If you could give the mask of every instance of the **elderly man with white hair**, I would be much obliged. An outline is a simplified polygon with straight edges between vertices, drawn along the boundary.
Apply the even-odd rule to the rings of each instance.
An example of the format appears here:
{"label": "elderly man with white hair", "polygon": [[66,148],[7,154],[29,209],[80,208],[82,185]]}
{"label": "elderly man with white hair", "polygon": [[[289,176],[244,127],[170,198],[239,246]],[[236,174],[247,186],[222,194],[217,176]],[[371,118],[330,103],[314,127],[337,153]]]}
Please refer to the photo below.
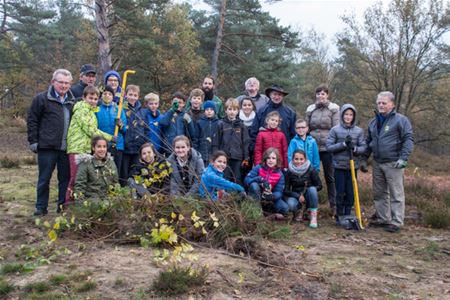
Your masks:
{"label": "elderly man with white hair", "polygon": [[256,108],[256,111],[260,109],[262,107],[267,103],[268,103],[269,99],[266,95],[262,94],[259,93],[260,83],[258,79],[254,77],[253,77],[246,79],[245,86],[245,90],[246,88],[245,94],[236,97],[240,104],[244,98],[251,98]]}

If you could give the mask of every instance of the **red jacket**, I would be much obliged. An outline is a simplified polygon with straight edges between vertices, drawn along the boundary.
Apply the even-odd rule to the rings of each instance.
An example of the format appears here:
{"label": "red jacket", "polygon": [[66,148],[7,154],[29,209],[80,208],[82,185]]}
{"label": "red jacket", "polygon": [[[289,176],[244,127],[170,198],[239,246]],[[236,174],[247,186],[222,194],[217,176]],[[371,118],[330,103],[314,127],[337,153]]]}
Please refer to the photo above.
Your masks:
{"label": "red jacket", "polygon": [[281,132],[278,128],[276,129],[261,128],[258,134],[256,139],[256,143],[254,153],[254,165],[259,165],[262,161],[263,155],[266,150],[271,147],[277,148],[280,153],[281,157],[281,164],[284,168],[288,168],[287,152],[288,146],[286,138],[283,132]]}

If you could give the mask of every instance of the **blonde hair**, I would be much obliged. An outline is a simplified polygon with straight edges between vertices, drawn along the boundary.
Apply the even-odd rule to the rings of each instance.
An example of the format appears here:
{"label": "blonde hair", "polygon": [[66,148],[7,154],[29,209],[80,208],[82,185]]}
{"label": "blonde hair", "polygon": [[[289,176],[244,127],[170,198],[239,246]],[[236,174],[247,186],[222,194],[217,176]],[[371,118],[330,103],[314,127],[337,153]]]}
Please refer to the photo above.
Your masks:
{"label": "blonde hair", "polygon": [[131,84],[127,86],[125,92],[126,95],[130,90],[136,92],[139,96],[140,92],[140,87],[136,85],[131,85]]}
{"label": "blonde hair", "polygon": [[237,99],[233,98],[229,98],[225,103],[225,109],[228,109],[229,107],[238,109],[238,110],[240,109],[239,102]]}
{"label": "blonde hair", "polygon": [[175,146],[175,144],[180,141],[182,141],[186,143],[188,147],[191,147],[191,143],[189,139],[189,138],[183,135],[179,135],[174,138],[172,144],[174,148]]}
{"label": "blonde hair", "polygon": [[190,93],[189,99],[190,98],[195,97],[201,97],[203,102],[205,96],[204,92],[200,89],[198,88],[193,89]]}
{"label": "blonde hair", "polygon": [[149,94],[145,95],[144,100],[144,104],[149,102],[151,101],[155,101],[159,102],[160,100],[159,95],[155,93],[147,93]]}

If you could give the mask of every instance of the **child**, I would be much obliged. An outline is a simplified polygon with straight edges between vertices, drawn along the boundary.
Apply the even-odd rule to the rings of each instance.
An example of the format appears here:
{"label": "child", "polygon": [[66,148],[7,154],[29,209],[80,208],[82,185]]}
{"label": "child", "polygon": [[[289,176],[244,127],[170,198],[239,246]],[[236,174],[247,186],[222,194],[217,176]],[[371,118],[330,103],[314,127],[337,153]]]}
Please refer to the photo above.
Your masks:
{"label": "child", "polygon": [[220,121],[218,125],[217,134],[214,139],[213,144],[213,152],[220,150],[224,151],[227,155],[229,159],[228,162],[229,166],[225,172],[225,177],[229,180],[242,185],[241,165],[248,165],[249,157],[249,148],[250,140],[247,127],[243,123],[238,117],[239,109],[239,104],[237,100],[233,98],[229,98],[225,104],[226,114],[225,118]]}
{"label": "child", "polygon": [[293,152],[291,160],[289,163],[289,168],[285,175],[286,185],[283,198],[290,211],[294,212],[295,221],[301,221],[302,215],[299,213],[301,208],[302,204],[306,204],[310,217],[310,222],[309,227],[313,228],[317,228],[318,191],[322,190],[322,184],[318,173],[307,158],[306,154],[304,150],[297,149]]}
{"label": "child", "polygon": [[108,194],[110,187],[115,185],[118,181],[117,169],[113,160],[107,151],[107,140],[103,137],[99,136],[95,136],[92,140],[91,144],[92,148],[92,155],[79,157],[79,163],[74,190],[77,199],[84,198],[88,198],[98,200],[104,199]]}
{"label": "child", "polygon": [[170,164],[173,170],[170,181],[170,195],[183,195],[192,196],[198,193],[200,177],[204,169],[204,164],[200,154],[195,149],[191,148],[190,140],[185,136],[178,136],[173,139],[173,144],[174,152],[169,156],[167,160]]}
{"label": "child", "polygon": [[309,129],[306,121],[302,119],[298,119],[295,124],[295,129],[297,133],[294,138],[290,141],[288,149],[288,160],[290,164],[295,150],[303,150],[306,154],[307,159],[308,159],[319,174],[320,170],[320,159],[318,147],[316,141],[312,136],[308,134]]}
{"label": "child", "polygon": [[216,201],[221,200],[224,195],[224,191],[241,193],[245,194],[243,187],[238,184],[234,183],[223,178],[224,176],[224,171],[227,165],[227,157],[225,152],[219,150],[212,155],[210,164],[208,166],[204,171],[201,178],[201,183],[199,193],[202,198],[210,197],[212,201]]}
{"label": "child", "polygon": [[257,165],[261,163],[262,158],[263,154],[267,149],[272,147],[278,149],[281,156],[281,164],[284,168],[288,168],[287,155],[287,142],[286,138],[284,134],[279,128],[282,121],[280,115],[277,111],[273,111],[268,113],[265,120],[266,128],[260,128],[259,132],[257,136],[256,141],[254,152],[254,164]]}
{"label": "child", "polygon": [[148,93],[144,98],[144,107],[148,110],[143,114],[146,116],[145,120],[149,127],[148,130],[148,135],[150,142],[154,145],[155,149],[158,153],[161,153],[163,140],[162,137],[161,126],[160,122],[161,118],[161,114],[158,108],[159,108],[160,99],[158,95],[154,93]]}
{"label": "child", "polygon": [[96,113],[98,124],[98,128],[102,131],[107,133],[111,135],[114,135],[116,125],[119,126],[117,141],[113,148],[113,144],[110,142],[108,145],[108,151],[113,154],[114,161],[116,164],[117,170],[121,170],[122,159],[124,147],[124,135],[126,131],[127,126],[125,113],[122,111],[119,119],[117,120],[118,106],[114,101],[113,103],[114,91],[111,86],[106,86],[102,94],[102,101],[100,102],[99,109]]}
{"label": "child", "polygon": [[[352,184],[352,180],[349,161],[350,157],[350,150],[356,155],[363,155],[367,149],[363,131],[360,127],[356,126],[356,110],[354,106],[350,104],[346,104],[342,106],[340,114],[341,116],[339,125],[333,127],[330,131],[327,140],[327,151],[333,154],[333,162],[335,181],[335,185],[337,193],[336,204],[336,208],[337,222],[343,221],[340,225],[346,228],[351,228],[344,222],[349,219],[343,217],[350,215],[354,201],[354,197]],[[355,173],[359,166],[359,161],[355,159]]]}
{"label": "child", "polygon": [[191,117],[186,113],[184,109],[186,104],[186,98],[181,92],[177,92],[172,95],[172,105],[170,109],[161,117],[160,121],[165,137],[165,141],[164,152],[168,155],[172,153],[173,148],[172,150],[169,146],[173,144],[174,137],[181,135],[187,136],[191,142],[195,136],[195,129],[194,124]]}
{"label": "child", "polygon": [[204,106],[202,109],[202,105],[204,100],[204,93],[201,89],[197,88],[192,90],[189,97],[190,107],[188,111],[187,112],[190,116],[195,124],[203,115],[204,111]]}
{"label": "child", "polygon": [[240,108],[239,117],[243,122],[245,126],[249,127],[251,126],[256,115],[256,108],[251,98],[249,97],[244,97],[240,103]]}
{"label": "child", "polygon": [[194,143],[194,148],[199,151],[206,166],[210,160],[212,153],[212,142],[214,139],[217,132],[218,126],[219,121],[215,114],[216,112],[216,107],[214,101],[206,101],[204,104],[204,114],[196,123],[196,137]]}
{"label": "child", "polygon": [[274,148],[269,148],[264,153],[263,158],[263,162],[252,169],[245,179],[245,185],[248,187],[249,195],[255,199],[261,202],[263,211],[266,213],[275,213],[272,217],[277,220],[281,220],[285,219],[285,214],[287,214],[286,205],[282,199],[282,196],[284,188],[284,176],[280,168],[281,166],[281,158],[278,149]]}
{"label": "child", "polygon": [[67,203],[72,200],[73,190],[77,172],[76,155],[87,154],[91,152],[91,139],[96,135],[100,135],[104,137],[109,141],[117,142],[117,138],[115,138],[111,135],[98,129],[98,123],[95,113],[98,109],[97,104],[100,92],[96,87],[88,86],[83,90],[83,101],[80,101],[75,104],[73,109],[73,113],[67,135],[67,153],[69,154],[70,174],[69,184],[67,189],[65,202]]}
{"label": "child", "polygon": [[145,195],[159,193],[169,195],[170,174],[172,170],[169,163],[159,156],[157,154],[153,145],[149,143],[144,143],[139,150],[140,159],[138,164],[133,166],[128,180],[128,184],[132,189],[136,190],[138,196],[142,197]]}
{"label": "child", "polygon": [[121,77],[117,71],[112,70],[107,72],[106,72],[104,76],[104,86],[108,86],[109,85],[114,91],[113,96],[113,101],[118,104],[120,100],[121,92],[122,92],[121,87],[122,82]]}
{"label": "child", "polygon": [[124,108],[127,119],[128,128],[127,128],[125,136],[125,144],[122,162],[122,167],[119,173],[119,181],[122,186],[126,186],[130,170],[132,166],[138,163],[139,159],[139,149],[148,139],[148,126],[145,122],[145,111],[141,105],[140,101],[138,100],[140,91],[139,85],[129,85],[126,87],[125,96],[126,101]]}

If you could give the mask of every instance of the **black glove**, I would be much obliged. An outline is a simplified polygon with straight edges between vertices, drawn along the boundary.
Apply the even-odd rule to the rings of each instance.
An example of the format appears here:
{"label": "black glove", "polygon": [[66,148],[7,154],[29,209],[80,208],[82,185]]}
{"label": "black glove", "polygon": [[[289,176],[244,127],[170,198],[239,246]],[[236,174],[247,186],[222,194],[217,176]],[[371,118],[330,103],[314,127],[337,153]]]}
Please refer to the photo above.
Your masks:
{"label": "black glove", "polygon": [[362,160],[360,163],[360,168],[361,172],[365,173],[368,172],[367,162],[366,160]]}
{"label": "black glove", "polygon": [[344,143],[347,149],[352,150],[353,150],[353,144],[352,139],[350,135],[347,135],[345,139]]}
{"label": "black glove", "polygon": [[118,126],[120,130],[123,126],[123,124],[121,120],[119,119],[121,118],[116,118],[114,122],[115,126]]}
{"label": "black glove", "polygon": [[275,200],[275,196],[272,194],[267,194],[262,196],[265,201],[267,201],[274,202]]}

